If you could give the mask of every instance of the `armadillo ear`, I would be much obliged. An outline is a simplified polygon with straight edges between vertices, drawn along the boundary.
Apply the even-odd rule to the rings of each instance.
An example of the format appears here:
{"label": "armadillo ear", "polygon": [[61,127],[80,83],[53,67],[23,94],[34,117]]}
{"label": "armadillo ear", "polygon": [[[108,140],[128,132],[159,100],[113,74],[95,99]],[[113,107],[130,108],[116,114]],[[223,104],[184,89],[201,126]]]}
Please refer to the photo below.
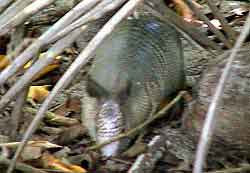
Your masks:
{"label": "armadillo ear", "polygon": [[106,90],[93,80],[92,80],[90,76],[88,76],[87,79],[87,83],[86,90],[90,97],[100,98],[107,97],[108,95]]}

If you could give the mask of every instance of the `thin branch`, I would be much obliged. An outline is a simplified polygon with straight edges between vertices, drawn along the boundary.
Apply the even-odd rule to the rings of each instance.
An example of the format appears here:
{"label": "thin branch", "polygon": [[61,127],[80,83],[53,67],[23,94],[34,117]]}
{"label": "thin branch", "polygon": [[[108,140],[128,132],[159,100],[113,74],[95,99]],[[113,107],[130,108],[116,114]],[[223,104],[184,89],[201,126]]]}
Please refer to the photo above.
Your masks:
{"label": "thin branch", "polygon": [[154,168],[156,163],[160,159],[164,156],[165,149],[165,145],[166,139],[163,135],[158,135],[154,137],[147,146],[148,146],[147,152],[142,154],[138,156],[136,160],[129,170],[128,173],[145,173],[145,171],[146,169],[148,173],[153,171]]}
{"label": "thin branch", "polygon": [[205,172],[208,173],[238,173],[249,172],[250,170],[250,165],[246,164],[248,165],[243,165],[243,166],[236,168],[229,168],[217,171]]}
{"label": "thin branch", "polygon": [[119,135],[115,137],[114,137],[107,141],[93,146],[86,149],[89,150],[95,150],[100,148],[115,141],[119,140],[125,137],[132,135],[140,130],[141,130],[157,119],[160,118],[171,108],[186,94],[186,91],[181,91],[175,98],[160,111],[154,116],[153,117],[148,119],[144,122],[138,126],[134,128],[129,130],[125,133]]}
{"label": "thin branch", "polygon": [[199,141],[193,172],[196,173],[200,173],[202,172],[203,164],[205,160],[209,148],[209,144],[211,136],[212,136],[215,124],[215,118],[217,111],[217,107],[220,102],[225,86],[225,84],[230,74],[231,67],[235,57],[239,49],[248,35],[250,30],[250,14],[249,14],[245,24],[239,37],[237,40],[235,45],[228,59],[228,61],[225,67],[218,84],[216,88],[215,93],[213,97],[207,112],[206,117],[202,131]]}
{"label": "thin branch", "polygon": [[97,47],[100,45],[104,38],[106,38],[121,21],[131,13],[132,13],[136,6],[143,2],[143,0],[130,0],[109,20],[97,34],[90,42],[84,50],[79,56],[72,64],[59,81],[55,86],[47,98],[42,105],[37,114],[31,123],[31,124],[28,128],[28,129],[24,135],[20,145],[17,149],[17,150],[7,171],[7,173],[12,173],[13,170],[15,166],[16,162],[20,155],[25,145],[32,135],[37,128],[39,123],[44,116],[44,114],[47,110],[49,105],[53,100],[57,93],[68,84],[69,84],[72,79],[77,73],[84,64],[86,64]]}
{"label": "thin branch", "polygon": [[[26,144],[29,145],[31,145],[39,147],[50,148],[62,148],[62,146],[48,142],[49,141],[38,140],[36,141],[30,141]],[[17,146],[20,145],[20,142],[9,142],[7,143],[0,143],[0,147],[4,147],[13,148],[19,147]]]}
{"label": "thin branch", "polygon": [[4,23],[0,26],[0,36],[5,34],[9,32],[12,28],[16,27],[24,22],[25,22],[25,20],[36,13],[40,10],[46,7],[54,2],[56,0],[44,0],[42,1],[35,1],[29,5],[12,18]]}
{"label": "thin branch", "polygon": [[86,12],[98,3],[101,0],[84,0],[66,14],[41,36],[32,44],[26,49],[25,49],[23,53],[18,56],[15,60],[0,73],[0,86],[4,84],[9,77],[13,76],[13,74],[17,72],[20,68],[34,56],[37,54],[42,47],[48,44],[48,40],[50,40],[55,34],[68,25],[73,21]]}
{"label": "thin branch", "polygon": [[219,30],[215,27],[203,13],[201,13],[199,9],[193,4],[192,0],[185,0],[185,1],[193,12],[194,12],[195,15],[206,23],[211,30],[220,40],[221,41],[222,41],[227,48],[232,48],[232,45]]}
{"label": "thin branch", "polygon": [[10,124],[12,128],[11,129],[10,136],[12,141],[14,141],[16,138],[18,127],[20,120],[23,115],[23,113],[22,109],[24,105],[27,95],[28,91],[28,87],[26,87],[22,92],[17,95],[17,98],[16,103],[11,115],[11,122]]}

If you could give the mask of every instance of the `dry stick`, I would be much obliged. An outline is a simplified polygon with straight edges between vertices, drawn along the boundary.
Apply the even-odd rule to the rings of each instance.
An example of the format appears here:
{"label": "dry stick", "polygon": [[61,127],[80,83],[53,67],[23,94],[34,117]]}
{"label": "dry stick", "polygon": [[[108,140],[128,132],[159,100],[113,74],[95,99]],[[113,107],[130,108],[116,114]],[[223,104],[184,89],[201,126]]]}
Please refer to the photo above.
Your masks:
{"label": "dry stick", "polygon": [[25,22],[25,20],[33,15],[40,10],[46,7],[54,2],[56,0],[44,0],[42,1],[35,1],[31,4],[29,5],[21,11],[15,16],[1,25],[0,28],[0,36],[5,34],[9,32],[12,28],[16,27],[24,22]]}
{"label": "dry stick", "polygon": [[47,110],[49,105],[53,100],[53,99],[59,91],[65,87],[66,85],[70,83],[72,79],[78,72],[83,65],[86,64],[95,50],[108,35],[112,32],[116,25],[117,25],[126,17],[131,13],[132,13],[135,7],[140,4],[144,0],[130,0],[109,20],[97,34],[90,42],[84,50],[79,56],[72,64],[59,81],[55,86],[51,92],[42,105],[37,114],[31,123],[31,124],[28,128],[28,129],[24,135],[20,145],[17,149],[17,150],[7,171],[7,173],[12,173],[14,166],[25,145],[32,135],[37,128],[39,123],[44,116],[44,114]]}
{"label": "dry stick", "polygon": [[74,22],[58,33],[52,38],[52,41],[62,37],[66,35],[71,31],[83,25],[92,20],[94,20],[98,19],[106,13],[115,9],[116,9],[123,4],[127,0],[104,0],[104,1],[100,3],[94,8],[89,12],[87,13],[83,16]]}
{"label": "dry stick", "polygon": [[215,118],[217,111],[217,107],[221,99],[225,85],[226,81],[229,77],[232,64],[237,53],[244,41],[248,35],[250,30],[250,14],[249,14],[245,24],[239,37],[236,42],[235,46],[233,47],[232,52],[229,57],[227,63],[216,88],[215,93],[213,97],[210,105],[207,112],[206,117],[202,131],[199,141],[193,172],[196,173],[200,173],[202,172],[203,164],[205,160],[209,146],[210,139],[213,133],[214,128],[216,121],[215,123]]}
{"label": "dry stick", "polygon": [[11,6],[6,9],[0,16],[0,26],[4,24],[6,22],[10,20],[19,12],[23,9],[28,5],[34,1],[32,0],[17,0],[17,1],[11,4]]}
{"label": "dry stick", "polygon": [[71,45],[75,40],[87,27],[88,26],[84,26],[74,31],[70,34],[64,38],[55,43],[47,52],[44,56],[44,57],[38,59],[25,73],[2,97],[0,101],[0,110],[2,110],[6,104],[10,102],[12,100],[11,99],[15,98],[15,95],[21,91],[31,80],[32,82],[32,78],[45,67],[51,63],[57,55],[61,53],[65,48]]}
{"label": "dry stick", "polygon": [[15,0],[1,0],[0,3],[0,15],[2,12],[3,11]]}
{"label": "dry stick", "polygon": [[[164,6],[164,4],[163,0],[154,0],[153,3],[153,7],[151,3],[147,4],[146,7],[147,8],[156,16],[157,16],[164,21],[173,25],[176,29],[185,33],[184,37],[185,36],[188,35],[200,45],[205,48],[208,48],[213,49],[219,51],[222,49],[212,41],[208,39],[205,35],[196,28],[185,21],[179,16],[170,9],[168,7]],[[157,9],[157,11],[155,10],[153,9]]]}
{"label": "dry stick", "polygon": [[10,136],[12,141],[15,141],[16,139],[17,132],[20,119],[21,119],[23,112],[22,110],[27,96],[28,91],[28,87],[25,87],[23,91],[17,95],[17,99],[13,110],[11,115],[11,119],[10,126],[12,127],[11,129]]}
{"label": "dry stick", "polygon": [[214,15],[220,22],[223,29],[226,33],[230,40],[235,41],[236,39],[236,33],[229,24],[228,24],[223,15],[216,6],[211,0],[206,0],[208,5],[212,11],[212,12]]}
{"label": "dry stick", "polygon": [[248,165],[243,165],[242,167],[236,168],[229,168],[217,171],[205,172],[208,173],[238,173],[249,172],[250,170],[250,165],[246,164]]}
{"label": "dry stick", "polygon": [[4,84],[9,77],[13,76],[14,73],[18,71],[18,69],[19,69],[34,56],[38,53],[41,48],[46,45],[50,43],[48,42],[52,37],[54,35],[60,30],[68,25],[78,17],[86,12],[99,2],[101,0],[84,0],[66,14],[58,21],[47,31],[41,36],[32,44],[21,54],[8,66],[0,73],[0,86]]}
{"label": "dry stick", "polygon": [[86,149],[89,150],[95,150],[100,148],[115,141],[119,140],[125,137],[127,137],[134,134],[135,133],[144,128],[154,121],[155,120],[162,117],[165,113],[177,103],[186,93],[186,91],[181,91],[173,100],[160,111],[154,116],[153,117],[148,119],[138,126],[132,129],[131,129],[124,133],[112,138],[109,140],[105,142],[92,146]]}
{"label": "dry stick", "polygon": [[[62,146],[55,144],[51,143],[48,141],[39,140],[37,141],[30,141],[29,140],[28,145],[38,146],[36,147],[52,148],[62,148]],[[20,142],[9,142],[7,143],[0,143],[0,147],[2,147],[15,148],[19,146]]]}
{"label": "dry stick", "polygon": [[166,137],[162,135],[158,135],[154,137],[147,146],[148,146],[147,152],[142,154],[138,156],[136,160],[129,170],[128,173],[145,173],[145,169],[146,170],[147,170],[146,172],[152,172],[158,160],[159,160],[164,156],[165,148]]}
{"label": "dry stick", "polygon": [[193,12],[194,12],[195,15],[206,23],[211,30],[224,44],[227,48],[232,48],[232,45],[219,30],[215,27],[203,13],[201,13],[199,9],[193,4],[192,0],[185,0],[185,1]]}

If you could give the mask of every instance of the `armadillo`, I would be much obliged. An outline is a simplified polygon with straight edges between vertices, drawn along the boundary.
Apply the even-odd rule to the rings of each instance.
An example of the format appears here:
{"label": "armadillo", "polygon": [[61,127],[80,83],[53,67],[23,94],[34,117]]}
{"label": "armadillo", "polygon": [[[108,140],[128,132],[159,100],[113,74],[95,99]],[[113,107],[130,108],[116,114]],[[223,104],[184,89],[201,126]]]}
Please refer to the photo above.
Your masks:
{"label": "armadillo", "polygon": [[[86,88],[83,101],[83,123],[87,128],[92,139],[99,143],[103,142],[121,133],[137,126],[155,113],[158,109],[161,103],[169,99],[179,90],[183,88],[185,82],[183,52],[180,38],[176,30],[168,24],[161,21],[157,18],[148,16],[136,19],[134,18],[123,21],[118,25],[111,35],[107,37],[95,52],[93,63],[89,71],[86,82]],[[113,156],[118,154],[124,147],[125,140],[120,140],[104,146],[101,151],[104,156]]]}

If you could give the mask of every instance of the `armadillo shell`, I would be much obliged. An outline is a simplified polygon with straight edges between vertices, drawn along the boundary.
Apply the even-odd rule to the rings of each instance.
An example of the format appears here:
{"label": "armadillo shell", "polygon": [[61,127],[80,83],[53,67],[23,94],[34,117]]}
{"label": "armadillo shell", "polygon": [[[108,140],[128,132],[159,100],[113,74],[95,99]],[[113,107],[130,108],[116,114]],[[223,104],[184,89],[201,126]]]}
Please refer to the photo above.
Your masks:
{"label": "armadillo shell", "polygon": [[[250,69],[249,48],[238,53],[238,57],[234,60],[230,76],[226,83],[226,85],[222,99],[217,111],[215,129],[212,140],[212,146],[211,151],[229,151],[230,154],[234,153],[241,154],[250,153]],[[212,64],[212,66],[205,71],[200,82],[198,90],[198,97],[195,103],[191,105],[185,112],[184,121],[183,123],[186,130],[190,135],[194,136],[197,140],[200,134],[208,107],[211,102],[213,94],[214,95],[216,86],[226,64],[226,60],[217,64]]]}
{"label": "armadillo shell", "polygon": [[154,106],[157,107],[160,103],[163,100],[183,87],[184,79],[183,55],[180,38],[175,29],[169,25],[153,17],[144,17],[137,19],[132,19],[124,21],[113,31],[111,35],[107,37],[96,51],[93,64],[90,70],[89,75],[90,79],[96,83],[103,92],[98,92],[98,87],[95,87],[95,93],[106,93],[104,94],[98,94],[98,97],[109,97],[116,101],[120,104],[122,113],[125,118],[125,125],[127,129],[137,126],[149,116]]}

